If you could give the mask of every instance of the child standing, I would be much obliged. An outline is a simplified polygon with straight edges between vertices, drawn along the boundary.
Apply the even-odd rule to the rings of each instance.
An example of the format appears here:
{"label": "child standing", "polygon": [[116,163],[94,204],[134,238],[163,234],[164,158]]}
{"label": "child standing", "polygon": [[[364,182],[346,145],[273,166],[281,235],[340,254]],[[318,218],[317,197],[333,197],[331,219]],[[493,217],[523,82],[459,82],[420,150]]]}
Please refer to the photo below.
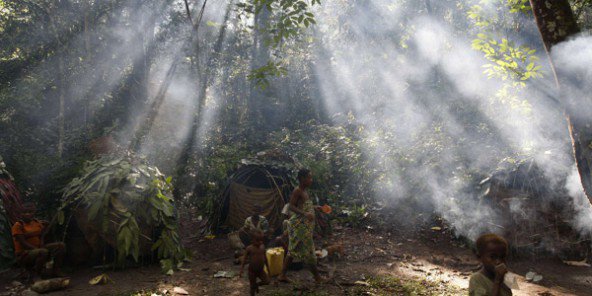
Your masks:
{"label": "child standing", "polygon": [[253,234],[251,246],[250,244],[245,250],[245,254],[243,258],[239,277],[242,277],[245,265],[248,259],[249,261],[248,273],[250,286],[250,295],[253,296],[257,292],[259,292],[257,278],[261,279],[261,285],[269,284],[269,278],[265,272],[263,267],[267,267],[267,270],[270,270],[267,262],[265,246],[263,244],[264,236],[260,231]]}
{"label": "child standing", "polygon": [[469,296],[511,296],[513,291],[504,284],[504,276],[508,271],[505,263],[508,252],[508,244],[505,239],[495,234],[486,234],[479,237],[476,242],[477,255],[482,264],[482,269],[471,275],[469,283]]}

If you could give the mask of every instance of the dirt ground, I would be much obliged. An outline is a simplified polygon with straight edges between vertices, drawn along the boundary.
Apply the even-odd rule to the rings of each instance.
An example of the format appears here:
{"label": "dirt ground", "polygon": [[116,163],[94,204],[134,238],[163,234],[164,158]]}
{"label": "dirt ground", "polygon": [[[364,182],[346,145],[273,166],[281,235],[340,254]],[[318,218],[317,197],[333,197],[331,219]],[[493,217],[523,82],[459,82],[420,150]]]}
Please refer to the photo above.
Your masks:
{"label": "dirt ground", "polygon": [[[332,241],[344,243],[345,255],[332,262],[320,261],[326,276],[332,279],[326,284],[318,285],[312,284],[312,277],[307,270],[290,271],[289,276],[295,281],[291,284],[277,283],[274,278],[271,285],[260,287],[261,295],[467,295],[468,276],[479,267],[471,251],[460,241],[456,240],[445,230],[428,229],[413,232],[391,231],[377,231],[367,228],[362,230],[344,227],[335,229]],[[48,294],[53,296],[64,295],[172,295],[173,287],[181,287],[192,295],[248,295],[248,281],[246,277],[214,278],[214,274],[219,271],[234,271],[237,275],[240,267],[233,264],[232,250],[224,236],[191,242],[190,247],[193,253],[193,261],[185,265],[185,269],[170,276],[162,275],[158,266],[152,266],[128,269],[124,271],[100,270],[89,268],[71,271],[71,284],[68,289]],[[567,266],[557,259],[549,258],[535,260],[530,259],[511,259],[508,263],[510,270],[519,275],[519,290],[514,290],[514,295],[589,295],[592,288],[592,268]],[[0,293],[8,294],[24,288],[13,288],[11,276],[15,273],[4,273],[2,277],[2,287]],[[91,286],[87,281],[104,272],[114,281],[110,284]],[[528,271],[534,271],[545,277],[538,285],[526,282],[524,276]]]}

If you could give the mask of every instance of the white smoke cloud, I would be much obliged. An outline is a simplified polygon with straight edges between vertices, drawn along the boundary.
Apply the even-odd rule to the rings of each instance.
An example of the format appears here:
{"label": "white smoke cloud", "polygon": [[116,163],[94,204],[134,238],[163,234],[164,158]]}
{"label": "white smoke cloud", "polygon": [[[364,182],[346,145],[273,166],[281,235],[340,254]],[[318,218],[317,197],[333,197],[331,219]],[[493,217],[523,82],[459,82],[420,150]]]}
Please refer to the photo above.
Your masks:
{"label": "white smoke cloud", "polygon": [[[473,237],[484,231],[499,231],[504,221],[495,212],[479,199],[479,191],[466,189],[476,186],[461,175],[463,170],[493,172],[496,168],[495,154],[531,154],[553,186],[563,184],[571,166],[568,145],[569,138],[560,105],[548,98],[554,96],[550,72],[540,85],[531,85],[522,93],[531,105],[531,115],[525,115],[521,109],[507,105],[502,108],[492,108],[492,98],[503,86],[503,82],[487,78],[482,67],[486,62],[482,54],[471,48],[472,36],[456,32],[454,27],[430,15],[417,16],[417,10],[406,14],[399,1],[365,1],[364,8],[351,12],[341,7],[325,5],[319,9],[319,20],[318,40],[327,40],[320,52],[330,57],[330,62],[318,63],[319,82],[326,108],[331,113],[353,113],[358,123],[365,127],[363,137],[373,144],[365,148],[370,158],[381,160],[374,165],[387,172],[389,181],[380,180],[375,183],[377,190],[391,201],[407,198],[411,194],[421,192],[412,198],[429,201],[442,216],[461,234]],[[393,150],[416,149],[418,135],[433,133],[434,122],[441,122],[445,138],[459,146],[451,147],[428,146],[420,158],[419,167],[402,172],[399,164],[393,159],[379,157]],[[448,102],[456,100],[473,107],[488,124],[502,140],[495,142],[480,142],[465,121]],[[341,35],[334,33],[334,18],[348,20]],[[526,215],[521,203],[513,202],[508,207],[519,215]],[[433,86],[448,80],[455,90],[443,90]],[[592,69],[580,64],[580,60],[572,55],[565,58],[583,69]],[[580,55],[583,62],[592,58],[587,47]],[[413,188],[409,180],[419,181],[423,189]],[[395,138],[381,137],[385,130],[394,134]],[[569,47],[581,46],[585,46],[586,40]],[[411,28],[410,32],[402,32],[402,27]],[[349,18],[348,12],[359,17]],[[492,13],[497,7],[489,7]],[[541,55],[542,62],[548,60]]]}
{"label": "white smoke cloud", "polygon": [[588,199],[584,192],[581,182],[579,174],[577,169],[574,165],[570,174],[567,179],[565,186],[569,194],[573,199],[573,204],[576,215],[573,219],[573,223],[578,231],[588,233],[592,233],[592,208]]}

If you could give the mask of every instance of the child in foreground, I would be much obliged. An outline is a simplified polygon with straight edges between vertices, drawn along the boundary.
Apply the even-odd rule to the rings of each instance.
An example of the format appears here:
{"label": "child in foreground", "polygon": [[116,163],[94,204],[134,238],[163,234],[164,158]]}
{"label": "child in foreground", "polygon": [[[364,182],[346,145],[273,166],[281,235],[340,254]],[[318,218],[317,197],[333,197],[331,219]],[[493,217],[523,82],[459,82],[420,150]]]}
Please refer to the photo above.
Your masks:
{"label": "child in foreground", "polygon": [[247,259],[249,263],[248,272],[250,287],[250,295],[253,296],[257,292],[259,292],[257,278],[261,279],[260,285],[265,285],[270,283],[269,279],[263,268],[267,266],[267,270],[270,270],[267,262],[265,246],[263,244],[264,237],[261,232],[253,233],[252,242],[245,250],[245,254],[243,258],[239,277],[243,277],[242,276]]}
{"label": "child in foreground", "polygon": [[482,269],[471,275],[469,283],[469,296],[507,296],[512,295],[512,291],[504,283],[504,277],[508,271],[505,263],[508,252],[508,244],[505,239],[495,234],[486,234],[479,237],[476,242],[477,255],[482,264]]}

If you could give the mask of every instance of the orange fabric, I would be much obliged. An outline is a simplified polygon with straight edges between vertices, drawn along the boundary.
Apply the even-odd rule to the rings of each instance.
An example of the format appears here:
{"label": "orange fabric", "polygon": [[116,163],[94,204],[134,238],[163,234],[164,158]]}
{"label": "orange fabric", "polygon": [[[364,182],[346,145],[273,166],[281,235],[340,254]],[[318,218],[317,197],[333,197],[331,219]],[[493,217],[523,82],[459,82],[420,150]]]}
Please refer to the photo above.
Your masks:
{"label": "orange fabric", "polygon": [[13,226],[11,230],[16,254],[20,254],[24,249],[21,245],[16,238],[17,235],[25,235],[32,233],[38,232],[38,234],[24,239],[27,240],[26,241],[37,248],[41,248],[41,239],[40,234],[44,227],[42,223],[36,220],[33,220],[28,223],[20,222],[16,222]]}

